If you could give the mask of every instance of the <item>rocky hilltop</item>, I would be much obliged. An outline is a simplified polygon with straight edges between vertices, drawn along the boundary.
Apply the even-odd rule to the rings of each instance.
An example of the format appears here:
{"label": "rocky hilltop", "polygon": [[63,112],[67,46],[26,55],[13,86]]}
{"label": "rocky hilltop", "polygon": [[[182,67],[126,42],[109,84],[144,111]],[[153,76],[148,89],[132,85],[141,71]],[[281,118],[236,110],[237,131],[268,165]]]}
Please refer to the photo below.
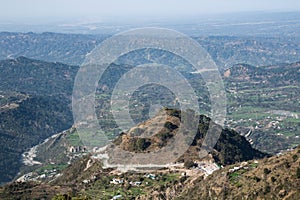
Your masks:
{"label": "rocky hilltop", "polygon": [[[146,152],[145,156],[150,153],[169,145],[177,134],[183,112],[173,109],[162,109],[157,115],[150,119],[137,125],[115,139],[113,143],[106,148],[106,152],[87,154],[80,159],[75,160],[70,166],[63,170],[56,169],[50,172],[55,174],[46,178],[47,168],[43,167],[37,169],[30,174],[35,173],[38,178],[25,180],[21,179],[2,188],[0,198],[44,198],[48,199],[55,198],[55,194],[63,194],[83,198],[93,198],[109,199],[119,195],[126,199],[148,199],[150,195],[158,199],[174,199],[176,195],[181,193],[194,186],[196,180],[205,178],[222,167],[234,163],[267,157],[268,155],[252,148],[248,141],[242,136],[233,130],[227,129],[223,129],[218,125],[212,122],[211,119],[203,115],[199,116],[198,131],[188,150],[173,163],[160,168],[143,168],[133,169],[124,172],[115,167],[108,168],[104,164],[100,154],[108,153],[113,148],[120,148],[130,153]],[[213,126],[216,128],[221,128],[221,133],[220,138],[215,146],[207,156],[203,158],[199,158],[199,152],[203,139],[207,133],[208,128]],[[62,140],[75,132],[65,132],[56,140]],[[48,141],[53,144],[53,139]],[[47,150],[51,152],[51,147]],[[55,142],[59,145],[59,141]]]}

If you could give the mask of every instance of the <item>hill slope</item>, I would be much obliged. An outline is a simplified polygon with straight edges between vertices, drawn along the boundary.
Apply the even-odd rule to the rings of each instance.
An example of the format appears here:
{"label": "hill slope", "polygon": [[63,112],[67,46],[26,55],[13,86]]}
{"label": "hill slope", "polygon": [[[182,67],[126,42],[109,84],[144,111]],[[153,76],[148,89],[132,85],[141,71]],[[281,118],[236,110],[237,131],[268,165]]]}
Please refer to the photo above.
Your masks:
{"label": "hill slope", "polygon": [[19,171],[21,164],[21,154],[29,148],[37,144],[48,137],[71,127],[73,123],[72,115],[70,107],[73,81],[78,68],[58,63],[51,63],[29,59],[21,57],[16,59],[0,61],[0,78],[2,82],[0,86],[0,149],[0,184],[7,182],[13,179]]}
{"label": "hill slope", "polygon": [[[102,164],[103,159],[99,159],[99,153],[93,156],[87,155],[73,163],[63,171],[56,171],[57,175],[53,178],[47,179],[41,174],[39,177],[40,184],[30,182],[9,184],[2,189],[1,197],[6,195],[13,198],[39,198],[44,197],[50,199],[53,197],[53,190],[49,190],[49,185],[56,189],[55,192],[62,194],[69,190],[69,195],[74,196],[86,196],[92,198],[110,199],[114,196],[120,194],[125,198],[136,199],[147,199],[154,196],[158,199],[165,199],[164,196],[170,196],[166,199],[173,199],[175,196],[169,192],[178,193],[184,191],[188,188],[193,187],[194,182],[197,178],[202,179],[213,171],[219,168],[215,162],[225,165],[255,158],[260,158],[268,156],[252,148],[245,138],[234,131],[223,128],[220,139],[212,151],[212,154],[202,159],[199,158],[199,148],[207,131],[208,126],[219,126],[213,123],[208,117],[200,116],[199,123],[199,130],[192,144],[185,154],[177,160],[177,165],[159,169],[140,169],[137,171],[122,172],[115,168],[105,168]],[[156,123],[163,118],[159,114],[131,129],[126,133],[121,134],[115,141],[112,147],[108,146],[107,151],[114,146],[118,146],[129,152],[155,151],[163,146],[167,146],[172,139],[177,134],[178,124],[181,119],[181,112],[173,109],[163,109],[167,115],[162,134],[161,129],[157,129],[149,124]],[[135,142],[141,140],[146,142],[148,137],[149,145],[144,145],[143,142]],[[152,134],[147,136],[147,133],[151,128]],[[123,179],[122,183],[114,182]],[[201,168],[207,165],[207,170]],[[189,165],[190,161],[193,165]],[[44,167],[44,173],[46,172]]]}
{"label": "hill slope", "polygon": [[[195,185],[193,188],[189,188],[178,197],[178,199],[254,199],[288,199],[292,200],[300,198],[300,192],[299,188],[300,182],[300,146],[294,150],[283,155],[271,157],[271,158],[260,160],[256,162],[252,161],[246,163],[229,166],[221,170],[216,172],[203,181],[195,181]],[[233,170],[235,166],[237,170]]]}
{"label": "hill slope", "polygon": [[[159,114],[148,120],[132,128],[126,133],[121,134],[121,136],[115,140],[114,144],[126,151],[133,152],[147,152],[156,151],[168,145],[174,140],[179,129],[182,118],[182,112],[175,109],[164,109],[159,112]],[[199,154],[200,148],[207,133],[209,128],[215,130],[221,130],[220,136],[214,148],[209,150],[219,164],[226,165],[256,158],[261,158],[268,155],[252,148],[249,142],[241,135],[233,130],[227,129],[222,129],[222,127],[216,124],[208,117],[201,115],[199,119],[198,131],[190,143],[191,145],[185,153],[176,161],[181,162],[185,162],[191,160],[199,160]],[[188,136],[184,139],[188,140]]]}

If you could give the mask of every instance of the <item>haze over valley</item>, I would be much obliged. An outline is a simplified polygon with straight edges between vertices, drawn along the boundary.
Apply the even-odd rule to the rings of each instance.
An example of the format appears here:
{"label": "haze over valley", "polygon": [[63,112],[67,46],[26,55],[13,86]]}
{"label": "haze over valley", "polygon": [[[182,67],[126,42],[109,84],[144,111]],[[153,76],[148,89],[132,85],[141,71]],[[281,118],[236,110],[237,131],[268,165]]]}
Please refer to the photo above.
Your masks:
{"label": "haze over valley", "polygon": [[85,3],[66,1],[54,10],[55,2],[36,3],[35,9],[19,1],[12,13],[8,13],[4,8],[12,10],[12,3],[4,4],[0,17],[0,199],[214,199],[300,199],[300,170],[300,9],[298,1],[289,0],[284,3],[267,1],[239,4],[231,0],[226,3],[204,1],[199,3],[192,0],[185,3],[167,1],[158,6],[157,2],[141,4],[134,0],[117,4],[89,0]]}

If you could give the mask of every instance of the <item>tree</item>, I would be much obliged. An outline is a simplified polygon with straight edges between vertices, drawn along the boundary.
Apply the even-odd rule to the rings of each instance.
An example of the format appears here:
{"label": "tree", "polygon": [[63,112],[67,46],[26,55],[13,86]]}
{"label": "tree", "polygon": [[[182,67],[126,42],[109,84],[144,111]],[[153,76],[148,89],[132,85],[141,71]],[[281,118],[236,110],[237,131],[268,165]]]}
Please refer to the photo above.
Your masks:
{"label": "tree", "polygon": [[134,148],[138,151],[143,151],[148,148],[151,144],[151,143],[148,139],[144,138],[139,138],[136,140],[135,147],[137,148]]}
{"label": "tree", "polygon": [[189,169],[195,166],[195,163],[191,160],[186,160],[184,163],[184,167],[188,169]]}
{"label": "tree", "polygon": [[300,178],[300,168],[298,166],[296,173],[296,177],[299,178]]}

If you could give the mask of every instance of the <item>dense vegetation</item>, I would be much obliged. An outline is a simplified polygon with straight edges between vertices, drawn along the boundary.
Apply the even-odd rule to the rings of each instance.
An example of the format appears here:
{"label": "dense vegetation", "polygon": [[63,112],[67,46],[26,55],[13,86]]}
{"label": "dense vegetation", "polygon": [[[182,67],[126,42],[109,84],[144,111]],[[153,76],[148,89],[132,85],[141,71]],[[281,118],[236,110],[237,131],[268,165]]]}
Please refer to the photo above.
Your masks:
{"label": "dense vegetation", "polygon": [[24,57],[18,57],[20,58],[0,61],[0,76],[1,82],[0,87],[0,91],[15,91],[35,95],[46,95],[50,96],[57,95],[67,95],[69,98],[72,93],[73,85],[73,81],[79,67],[66,65],[61,63],[53,63],[36,60],[29,59]]}
{"label": "dense vegetation", "polygon": [[21,154],[29,148],[55,133],[59,132],[68,128],[72,125],[72,115],[68,106],[68,101],[62,98],[45,96],[39,96],[35,97],[31,97],[20,103],[18,108],[0,112],[0,120],[1,118],[0,129],[0,171],[1,175],[0,182],[7,182],[14,178],[18,171],[20,166]]}
{"label": "dense vegetation", "polygon": [[17,58],[21,56],[25,56],[33,59],[42,60],[50,62],[60,62],[72,65],[78,65],[82,63],[84,59],[86,54],[90,51],[106,37],[105,35],[91,35],[69,34],[52,33],[48,32],[39,34],[30,32],[28,33],[16,33],[2,32],[0,35],[0,47],[2,50],[0,54],[0,59]]}
{"label": "dense vegetation", "polygon": [[70,107],[70,96],[74,77],[78,68],[58,63],[50,63],[28,59],[23,57],[13,60],[0,61],[0,65],[1,71],[0,75],[2,82],[0,86],[1,95],[0,108],[0,175],[0,184],[7,182],[13,179],[19,171],[21,164],[21,154],[33,146],[50,136],[69,128],[73,123],[72,115]]}

